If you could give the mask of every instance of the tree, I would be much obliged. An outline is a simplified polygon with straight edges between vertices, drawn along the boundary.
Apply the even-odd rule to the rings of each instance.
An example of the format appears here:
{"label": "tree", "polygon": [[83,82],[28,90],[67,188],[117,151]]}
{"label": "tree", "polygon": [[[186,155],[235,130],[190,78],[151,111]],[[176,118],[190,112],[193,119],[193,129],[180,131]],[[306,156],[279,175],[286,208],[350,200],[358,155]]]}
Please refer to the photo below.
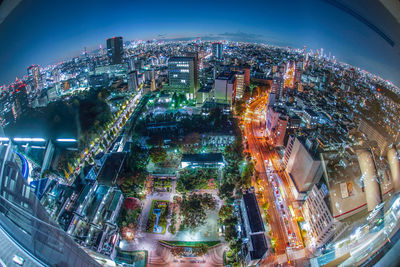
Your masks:
{"label": "tree", "polygon": [[209,180],[214,179],[218,176],[217,171],[216,169],[193,169],[187,168],[189,169],[184,169],[180,172],[178,180],[176,189],[180,192],[187,192],[192,191],[196,189],[203,189],[207,188]]}
{"label": "tree", "polygon": [[262,208],[265,210],[268,210],[269,208],[269,203],[270,202],[266,201],[262,204]]}
{"label": "tree", "polygon": [[152,147],[149,151],[149,155],[153,163],[159,163],[164,161],[167,157],[167,153],[165,149],[161,147]]}
{"label": "tree", "polygon": [[124,208],[128,209],[129,210],[135,210],[140,207],[140,200],[136,198],[130,197],[129,197],[125,199],[123,204]]}
{"label": "tree", "polygon": [[253,161],[249,161],[244,168],[243,173],[242,171],[241,179],[238,185],[239,187],[244,188],[249,188],[251,185],[251,180],[254,173],[254,165]]}
{"label": "tree", "polygon": [[[233,183],[227,182],[223,182],[219,189],[219,196],[222,198],[228,199],[232,198],[234,189],[235,189],[235,185]],[[228,173],[225,175],[230,177],[233,175],[229,173]]]}
{"label": "tree", "polygon": [[192,195],[182,197],[181,208],[181,214],[183,217],[182,224],[186,227],[193,229],[205,223],[206,216],[206,211],[210,209],[215,209],[216,205],[215,201],[212,196],[213,195],[207,194],[190,194]]}
{"label": "tree", "polygon": [[245,101],[242,99],[241,99],[237,101],[235,105],[235,111],[237,116],[241,116],[243,115],[245,110],[246,110]]}
{"label": "tree", "polygon": [[225,231],[225,240],[228,242],[234,241],[237,237],[236,229],[234,225],[230,225],[230,224],[226,226]]}
{"label": "tree", "polygon": [[223,205],[220,210],[219,212],[219,216],[220,220],[224,221],[233,214],[234,209],[232,205]]}

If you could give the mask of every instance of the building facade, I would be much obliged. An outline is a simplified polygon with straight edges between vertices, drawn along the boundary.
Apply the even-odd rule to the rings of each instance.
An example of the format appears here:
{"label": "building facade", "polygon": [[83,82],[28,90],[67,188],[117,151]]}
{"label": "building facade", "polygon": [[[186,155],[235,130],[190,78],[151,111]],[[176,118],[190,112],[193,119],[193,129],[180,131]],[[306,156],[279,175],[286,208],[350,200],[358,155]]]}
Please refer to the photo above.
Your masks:
{"label": "building facade", "polygon": [[325,184],[322,184],[319,189],[317,185],[314,185],[312,189],[308,195],[302,207],[302,213],[308,227],[308,231],[310,238],[310,244],[311,248],[317,248],[323,245],[328,242],[335,232],[335,221],[327,204],[325,200],[329,194],[329,192]]}
{"label": "building facade", "polygon": [[223,44],[219,42],[217,42],[212,44],[212,54],[214,58],[218,59],[222,59],[223,57]]}
{"label": "building facade", "polygon": [[124,52],[123,49],[123,38],[121,37],[114,37],[112,38],[108,38],[106,42],[107,42],[107,48],[109,59],[110,57],[111,64],[121,64]]}
{"label": "building facade", "polygon": [[215,80],[214,85],[214,98],[215,102],[231,107],[232,106],[233,96],[235,81],[235,77],[234,73],[223,73],[218,76]]}
{"label": "building facade", "polygon": [[168,71],[169,85],[172,90],[185,94],[188,99],[194,99],[196,92],[195,87],[196,83],[195,78],[195,68],[198,68],[195,65],[195,57],[171,57],[168,62]]}

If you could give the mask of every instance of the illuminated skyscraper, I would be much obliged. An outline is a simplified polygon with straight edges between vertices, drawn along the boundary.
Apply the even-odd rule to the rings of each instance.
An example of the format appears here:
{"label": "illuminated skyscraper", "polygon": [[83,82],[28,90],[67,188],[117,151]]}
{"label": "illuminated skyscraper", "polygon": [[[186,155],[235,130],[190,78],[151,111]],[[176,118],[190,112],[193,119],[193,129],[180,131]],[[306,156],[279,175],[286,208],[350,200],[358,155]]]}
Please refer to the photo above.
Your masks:
{"label": "illuminated skyscraper", "polygon": [[199,53],[197,52],[189,52],[191,53],[186,53],[186,56],[195,58],[194,59],[194,68],[193,66],[194,74],[194,88],[195,94],[199,88]]}
{"label": "illuminated skyscraper", "polygon": [[22,114],[25,113],[28,107],[28,97],[25,85],[21,83],[16,85],[12,96],[13,96],[14,103],[12,105],[12,112],[15,120],[16,119]]}
{"label": "illuminated skyscraper", "polygon": [[284,78],[284,88],[290,88],[290,89],[294,88],[295,74],[295,63],[291,62],[289,62],[286,64],[286,68]]}
{"label": "illuminated skyscraper", "polygon": [[123,49],[123,38],[121,37],[115,37],[111,38],[108,38],[107,41],[107,47],[108,55],[111,61],[111,64],[120,64],[122,63]]}
{"label": "illuminated skyscraper", "polygon": [[137,71],[134,70],[134,71],[129,72],[127,76],[128,86],[128,90],[131,91],[136,91],[138,87],[138,82]]}
{"label": "illuminated skyscraper", "polygon": [[244,72],[239,72],[237,73],[236,74],[236,78],[235,95],[235,99],[241,99],[243,97],[244,91],[244,79],[245,75]]}
{"label": "illuminated skyscraper", "polygon": [[195,68],[197,68],[195,65],[195,57],[171,57],[168,62],[168,70],[169,84],[172,90],[174,90],[180,93],[184,93],[188,99],[194,99],[195,95],[195,87],[196,83],[195,78]]}
{"label": "illuminated skyscraper", "polygon": [[32,82],[33,88],[35,91],[40,89],[41,87],[41,80],[40,69],[38,65],[33,65],[27,68],[29,69],[27,69],[29,80]]}
{"label": "illuminated skyscraper", "polygon": [[213,43],[212,46],[212,53],[213,57],[215,57],[217,59],[222,59],[223,57],[223,44],[219,42],[217,43]]}

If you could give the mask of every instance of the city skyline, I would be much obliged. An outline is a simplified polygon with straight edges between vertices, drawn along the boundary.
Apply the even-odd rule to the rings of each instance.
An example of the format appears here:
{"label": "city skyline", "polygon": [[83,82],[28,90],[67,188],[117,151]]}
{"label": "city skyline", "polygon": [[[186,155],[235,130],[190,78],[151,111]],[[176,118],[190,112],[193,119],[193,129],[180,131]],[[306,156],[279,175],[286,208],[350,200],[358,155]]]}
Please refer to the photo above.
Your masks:
{"label": "city skyline", "polygon": [[[382,37],[361,21],[326,1],[308,0],[300,3],[293,1],[286,3],[265,3],[255,0],[237,9],[238,1],[212,3],[208,0],[198,5],[182,2],[164,3],[157,1],[153,5],[158,8],[151,9],[144,3],[131,3],[123,1],[115,5],[113,12],[109,14],[107,1],[87,2],[81,3],[78,9],[74,3],[60,3],[24,1],[13,10],[0,26],[0,36],[10,41],[1,43],[0,62],[0,84],[6,84],[26,74],[26,69],[29,65],[36,64],[43,66],[77,55],[83,51],[84,47],[94,48],[99,46],[106,47],[104,39],[111,36],[123,36],[124,40],[151,39],[167,40],[176,39],[190,39],[200,37],[205,40],[226,40],[252,42],[262,42],[267,44],[297,48],[307,47],[313,50],[323,48],[328,53],[336,56],[338,60],[366,70],[399,85],[400,80],[399,69],[400,56],[397,51],[398,45],[391,47]],[[35,31],[29,31],[26,25],[27,20]],[[48,16],[35,16],[43,12]]]}
{"label": "city skyline", "polygon": [[[156,267],[175,266],[201,267],[293,264],[300,266],[340,263],[349,266],[379,262],[399,263],[399,259],[390,255],[400,237],[400,146],[399,135],[400,89],[374,75],[335,60],[329,60],[322,49],[310,53],[302,49],[290,49],[251,43],[197,41],[153,42],[123,43],[124,38],[118,35],[106,37],[107,46],[90,55],[84,54],[56,65],[40,68],[36,64],[28,68],[28,77],[14,83],[0,94],[0,192],[8,206],[24,206],[24,216],[16,218],[4,208],[1,222],[10,228],[0,230],[0,234],[11,234],[17,238],[6,244],[15,251],[23,248],[34,255],[34,259],[20,252],[0,253],[0,258],[9,265],[26,263],[35,266],[60,264],[64,266],[97,265],[117,266],[121,264]],[[55,239],[43,239],[29,233],[40,229],[30,222],[38,219],[43,222],[53,221],[55,234]],[[67,253],[78,255],[73,260],[55,256],[58,246],[34,246],[38,243],[68,245]],[[33,210],[26,210],[25,200],[36,201],[43,214],[39,218]],[[69,243],[60,240],[67,234],[71,239]],[[12,233],[18,224],[26,227]]]}

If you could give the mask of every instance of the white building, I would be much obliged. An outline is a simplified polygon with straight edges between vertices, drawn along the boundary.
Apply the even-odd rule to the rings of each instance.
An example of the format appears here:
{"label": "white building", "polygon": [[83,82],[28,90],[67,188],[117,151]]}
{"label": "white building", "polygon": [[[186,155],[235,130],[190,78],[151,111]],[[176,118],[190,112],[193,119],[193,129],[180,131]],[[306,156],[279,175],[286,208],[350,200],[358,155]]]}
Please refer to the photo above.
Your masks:
{"label": "white building", "polygon": [[232,106],[232,99],[234,90],[235,80],[235,75],[232,73],[223,73],[218,76],[215,80],[214,87],[214,100],[218,103],[223,104],[228,106]]}
{"label": "white building", "polygon": [[308,228],[308,235],[310,238],[310,248],[317,248],[323,245],[328,242],[335,232],[335,225],[336,223],[324,199],[328,194],[328,190],[324,184],[319,188],[315,184],[312,189],[308,195],[305,202],[302,207],[302,211],[304,219],[306,223],[306,228]]}

